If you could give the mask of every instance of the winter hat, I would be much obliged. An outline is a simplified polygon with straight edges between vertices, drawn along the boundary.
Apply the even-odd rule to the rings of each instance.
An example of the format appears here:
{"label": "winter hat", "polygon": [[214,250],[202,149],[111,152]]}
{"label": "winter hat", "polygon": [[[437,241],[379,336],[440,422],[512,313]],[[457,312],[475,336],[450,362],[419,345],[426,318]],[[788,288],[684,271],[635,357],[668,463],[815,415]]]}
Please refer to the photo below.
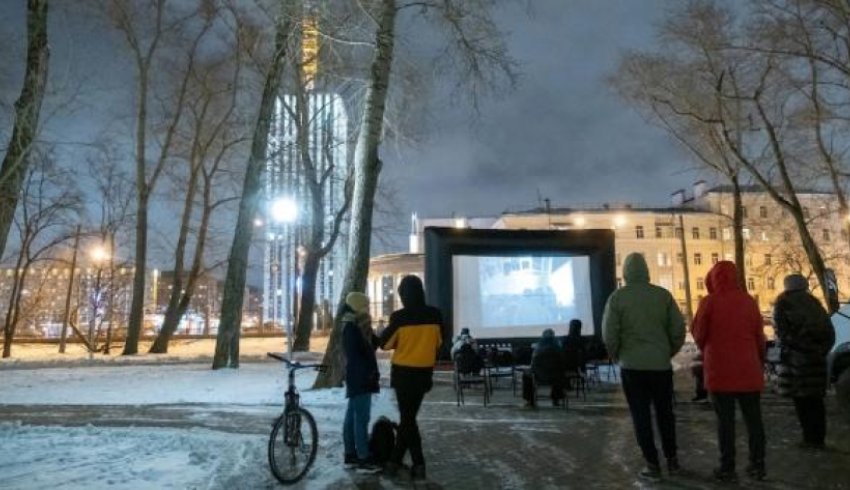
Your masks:
{"label": "winter hat", "polygon": [[470,335],[470,329],[465,327],[461,329],[460,334],[461,335]]}
{"label": "winter hat", "polygon": [[550,328],[548,328],[543,331],[542,336],[544,338],[554,338],[554,330]]}
{"label": "winter hat", "polygon": [[368,311],[369,303],[369,297],[362,293],[358,292],[350,292],[346,297],[346,304],[356,313],[364,313]]}
{"label": "winter hat", "polygon": [[809,286],[808,280],[800,274],[792,274],[784,277],[784,287],[785,291],[804,291],[808,290]]}

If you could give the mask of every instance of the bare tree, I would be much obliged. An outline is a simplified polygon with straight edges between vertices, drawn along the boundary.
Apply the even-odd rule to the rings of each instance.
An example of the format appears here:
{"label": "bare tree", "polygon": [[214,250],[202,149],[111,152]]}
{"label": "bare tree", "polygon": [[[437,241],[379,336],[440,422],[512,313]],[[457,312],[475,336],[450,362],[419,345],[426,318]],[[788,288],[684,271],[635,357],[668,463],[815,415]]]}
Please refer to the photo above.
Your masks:
{"label": "bare tree", "polygon": [[[188,181],[179,183],[180,192],[185,194],[175,253],[171,290],[161,329],[150,349],[150,353],[166,353],[170,339],[188,310],[199,281],[206,271],[204,259],[213,213],[223,205],[233,200],[231,196],[216,196],[215,187],[230,154],[234,148],[244,141],[236,116],[238,97],[241,93],[240,88],[241,59],[242,51],[238,34],[219,58],[199,65],[193,78],[191,91],[193,95],[189,104],[189,116],[185,123],[188,133],[183,144],[188,147],[186,158]],[[195,230],[194,245],[187,269],[186,257],[190,233]],[[198,216],[194,216],[196,207],[200,207]]]}
{"label": "bare tree", "polygon": [[[732,190],[732,228],[739,285],[746,289],[745,241],[743,235],[742,174],[744,169],[719,130],[717,119],[718,110],[742,112],[742,100],[726,101],[713,89],[717,79],[728,67],[739,67],[746,62],[745,58],[723,50],[731,38],[734,19],[730,12],[711,3],[691,2],[681,9],[672,11],[659,27],[659,38],[663,47],[658,52],[642,52],[628,51],[622,55],[620,65],[610,81],[623,98],[638,107],[648,119],[665,130],[705,168],[715,173],[728,182]],[[744,120],[740,116],[729,122],[733,138],[740,143],[745,128],[740,125],[731,126]]]}
{"label": "bare tree", "polygon": [[249,252],[254,227],[253,222],[257,214],[259,200],[262,188],[261,177],[267,158],[268,143],[275,103],[279,93],[286,56],[290,49],[291,38],[297,18],[293,16],[292,2],[281,2],[275,21],[274,33],[274,49],[265,73],[263,89],[255,124],[252,129],[250,154],[247,161],[233,240],[229,254],[222,301],[220,320],[212,369],[239,367],[239,343],[241,327],[241,320]]}
{"label": "bare tree", "polygon": [[7,240],[13,220],[29,162],[29,156],[38,130],[40,113],[47,83],[49,53],[48,38],[48,0],[27,0],[27,48],[26,65],[23,86],[15,105],[15,120],[9,144],[0,167],[0,257],[4,254]]}
{"label": "bare tree", "polygon": [[[121,32],[133,58],[136,71],[135,164],[136,197],[135,262],[133,292],[124,355],[136,354],[138,350],[138,341],[143,324],[148,240],[148,218],[149,202],[172,151],[172,143],[184,112],[187,99],[187,90],[200,45],[212,26],[217,9],[213,1],[205,0],[189,12],[169,11],[166,0],[147,0],[140,2],[125,0],[107,0],[111,20]],[[151,111],[150,102],[158,75],[161,79],[163,71],[176,73],[176,95],[163,101],[158,111]],[[154,145],[147,131],[152,122],[151,112],[162,117],[157,121],[163,129],[155,156],[150,162],[147,151]],[[183,57],[164,70],[158,70],[163,62],[160,51],[167,51],[168,54],[180,53]],[[172,43],[166,42],[173,36]]]}
{"label": "bare tree", "polygon": [[[508,54],[502,35],[491,18],[493,8],[502,3],[495,0],[472,0],[464,2],[445,0],[408,1],[386,0],[365,1],[357,0],[365,15],[372,21],[374,29],[373,56],[361,111],[354,157],[354,182],[349,233],[348,263],[346,268],[342,294],[337,309],[337,319],[341,318],[345,295],[352,291],[364,291],[367,282],[375,198],[382,165],[379,152],[385,132],[384,119],[387,101],[390,89],[393,61],[396,56],[397,17],[400,11],[412,10],[419,19],[430,23],[447,34],[445,48],[440,53],[438,65],[458,75],[459,87],[469,93],[475,106],[479,92],[485,89],[493,88],[501,77],[506,77],[512,84],[515,80],[516,66]],[[341,346],[341,325],[338,320],[331,334],[323,362],[331,368],[317,377],[315,387],[339,386],[344,375]]]}
{"label": "bare tree", "polygon": [[[4,323],[3,358],[11,356],[11,347],[17,327],[25,311],[29,309],[25,303],[29,272],[36,263],[54,259],[51,254],[57,246],[69,240],[73,234],[73,222],[80,209],[80,196],[68,175],[58,170],[49,155],[43,154],[28,168],[19,197],[20,205],[14,221],[19,243],[19,248],[16,258],[12,287]],[[41,294],[34,294],[33,298],[40,298]]]}

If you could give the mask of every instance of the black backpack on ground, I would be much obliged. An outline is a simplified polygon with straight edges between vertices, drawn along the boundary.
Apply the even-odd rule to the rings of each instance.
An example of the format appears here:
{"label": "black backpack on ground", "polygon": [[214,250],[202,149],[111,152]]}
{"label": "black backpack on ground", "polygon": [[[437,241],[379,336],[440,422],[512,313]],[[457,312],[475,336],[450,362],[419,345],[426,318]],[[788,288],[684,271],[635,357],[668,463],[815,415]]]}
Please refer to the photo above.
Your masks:
{"label": "black backpack on ground", "polygon": [[381,465],[385,464],[390,458],[394,449],[398,424],[384,416],[380,416],[373,425],[369,441],[369,450],[375,462]]}

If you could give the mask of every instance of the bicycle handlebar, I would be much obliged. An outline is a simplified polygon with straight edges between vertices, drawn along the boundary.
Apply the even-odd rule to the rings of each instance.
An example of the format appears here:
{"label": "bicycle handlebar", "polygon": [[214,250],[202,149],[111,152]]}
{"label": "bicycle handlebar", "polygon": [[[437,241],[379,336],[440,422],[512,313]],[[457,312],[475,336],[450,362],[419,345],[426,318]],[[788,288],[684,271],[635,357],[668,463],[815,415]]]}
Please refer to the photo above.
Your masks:
{"label": "bicycle handlebar", "polygon": [[313,368],[320,372],[325,372],[329,366],[318,363],[304,364],[297,361],[292,361],[288,359],[281,354],[271,352],[267,352],[267,356],[285,363],[289,369],[293,370],[302,369]]}

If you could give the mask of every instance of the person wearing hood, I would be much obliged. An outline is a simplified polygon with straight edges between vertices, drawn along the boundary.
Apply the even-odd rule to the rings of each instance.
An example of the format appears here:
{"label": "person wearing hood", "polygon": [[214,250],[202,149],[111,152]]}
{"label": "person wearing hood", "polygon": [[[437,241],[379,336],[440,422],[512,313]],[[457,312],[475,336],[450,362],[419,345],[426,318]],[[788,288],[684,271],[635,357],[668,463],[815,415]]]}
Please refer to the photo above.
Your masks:
{"label": "person wearing hood", "polygon": [[766,352],[766,342],[761,314],[755,300],[739,285],[737,269],[732,261],[720,261],[712,267],[707,276],[706,283],[709,293],[700,303],[694,319],[693,338],[703,354],[704,386],[710,394],[717,418],[720,465],[714,472],[715,478],[722,481],[733,481],[737,478],[735,471],[735,402],[739,405],[747,428],[749,443],[749,464],[746,469],[747,475],[756,480],[765,479],[765,438],[760,405],[760,399],[764,384],[763,369]]}
{"label": "person wearing hood", "polygon": [[670,292],[663,288],[650,283],[648,268],[643,255],[633,252],[626,257],[623,268],[623,274],[626,284],[611,295],[606,304],[603,319],[603,338],[610,357],[620,365],[622,383],[633,421],[636,438],[646,462],[646,466],[640,473],[641,477],[653,480],[660,479],[661,473],[657,449],[655,445],[651,417],[651,406],[655,409],[656,423],[660,432],[663,451],[668,463],[668,469],[672,474],[679,470],[676,441],[675,420],[673,409],[673,375],[671,359],[682,347],[685,337],[684,320]]}
{"label": "person wearing hood", "polygon": [[551,386],[550,394],[553,406],[560,406],[565,397],[564,390],[567,382],[565,361],[561,344],[556,338],[553,330],[548,328],[543,331],[540,339],[534,347],[529,373],[524,373],[522,377],[522,391],[527,407],[534,407],[534,380],[542,384],[547,384]]}
{"label": "person wearing hood", "polygon": [[808,290],[808,281],[800,273],[786,276],[784,283],[784,292],[777,297],[774,309],[774,325],[780,348],[780,361],[777,367],[779,394],[793,399],[798,419],[803,432],[802,447],[819,449],[825,446],[826,426],[824,398],[827,387],[827,355],[835,341],[835,331],[828,314],[820,302]]}
{"label": "person wearing hood", "polygon": [[438,350],[442,342],[442,317],[439,310],[426,304],[423,283],[417,276],[409,275],[400,280],[398,291],[404,308],[391,314],[388,326],[380,335],[379,343],[382,349],[394,351],[391,360],[391,386],[395,389],[400,417],[395,449],[385,468],[385,474],[392,476],[398,472],[405,455],[409,450],[412,460],[411,475],[413,479],[425,479],[425,464],[420,433],[416,418],[425,394],[431,389],[433,372]]}
{"label": "person wearing hood", "polygon": [[342,320],[343,348],[346,362],[345,373],[346,395],[348,401],[343,428],[343,438],[345,454],[344,462],[347,467],[357,467],[361,470],[372,472],[380,469],[371,459],[368,444],[369,436],[368,427],[371,409],[371,395],[379,391],[379,372],[375,352],[377,344],[377,339],[373,332],[368,311],[370,298],[361,292],[352,292],[347,295]]}

